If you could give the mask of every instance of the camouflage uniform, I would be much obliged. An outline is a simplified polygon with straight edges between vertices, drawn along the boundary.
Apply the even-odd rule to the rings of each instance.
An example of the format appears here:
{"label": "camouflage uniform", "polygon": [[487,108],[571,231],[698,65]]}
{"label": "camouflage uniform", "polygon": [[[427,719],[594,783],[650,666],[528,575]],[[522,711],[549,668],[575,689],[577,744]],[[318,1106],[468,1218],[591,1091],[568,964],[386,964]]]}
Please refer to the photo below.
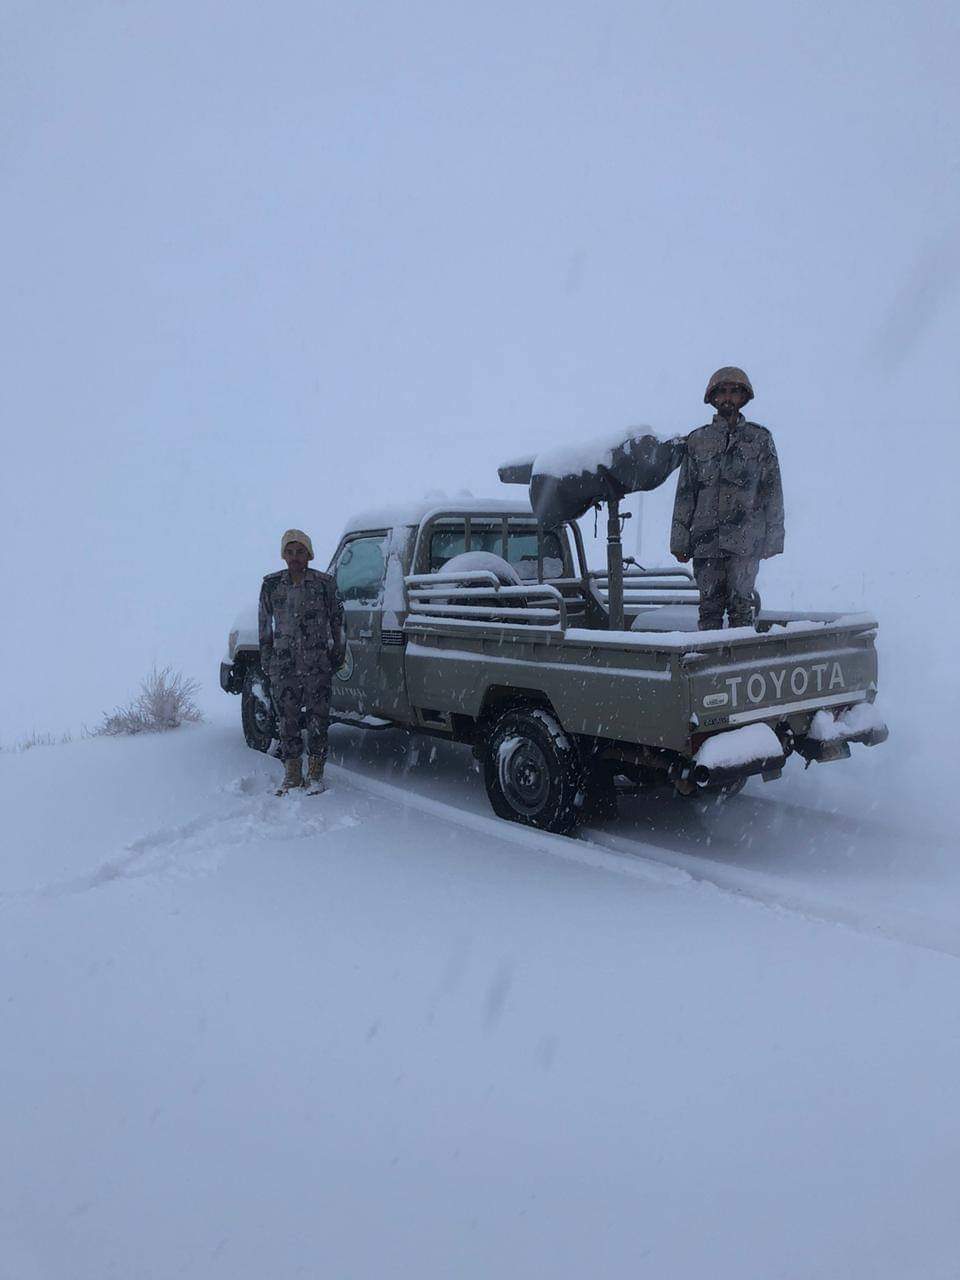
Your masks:
{"label": "camouflage uniform", "polygon": [[265,576],[261,590],[259,606],[260,667],[269,679],[279,723],[281,760],[299,759],[303,749],[300,726],[301,708],[307,709],[308,751],[311,756],[326,757],[332,675],[343,662],[345,646],[342,602],[332,576],[307,568],[300,586],[294,585],[288,569]]}
{"label": "camouflage uniform", "polygon": [[760,560],[782,553],[784,537],[783,497],[777,454],[769,430],[740,416],[730,425],[717,413],[712,422],[690,433],[676,491],[670,548],[673,555],[692,558],[694,573],[701,591],[700,625],[703,630],[721,627],[725,608],[732,626],[749,625],[752,619],[752,594]]}

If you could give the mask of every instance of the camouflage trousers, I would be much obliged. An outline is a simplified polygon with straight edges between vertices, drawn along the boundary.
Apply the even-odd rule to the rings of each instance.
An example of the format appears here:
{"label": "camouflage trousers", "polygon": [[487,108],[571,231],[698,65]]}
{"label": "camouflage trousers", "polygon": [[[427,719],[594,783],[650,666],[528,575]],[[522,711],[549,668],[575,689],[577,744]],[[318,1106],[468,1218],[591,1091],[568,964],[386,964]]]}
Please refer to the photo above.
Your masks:
{"label": "camouflage trousers", "polygon": [[729,556],[721,558],[693,558],[693,571],[700,593],[699,630],[721,629],[725,611],[731,627],[751,626],[753,622],[753,593],[759,566],[759,558],[743,556]]}
{"label": "camouflage trousers", "polygon": [[284,761],[299,758],[303,753],[301,722],[302,713],[306,712],[307,750],[309,754],[326,758],[330,708],[331,686],[329,677],[325,672],[322,677],[281,676],[271,682],[271,691],[276,711],[280,743],[279,758]]}

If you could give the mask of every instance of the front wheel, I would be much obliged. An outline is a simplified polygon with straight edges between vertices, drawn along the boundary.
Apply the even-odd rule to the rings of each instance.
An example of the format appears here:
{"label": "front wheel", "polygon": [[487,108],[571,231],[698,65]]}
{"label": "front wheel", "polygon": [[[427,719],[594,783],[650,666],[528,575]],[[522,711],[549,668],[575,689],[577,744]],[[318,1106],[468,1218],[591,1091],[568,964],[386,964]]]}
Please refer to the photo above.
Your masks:
{"label": "front wheel", "polygon": [[263,684],[263,679],[259,670],[248,670],[244,678],[241,696],[241,713],[244,736],[248,746],[257,751],[268,752],[273,740],[277,735],[276,724],[272,706]]}
{"label": "front wheel", "polygon": [[544,830],[564,834],[571,832],[583,820],[586,791],[584,770],[576,744],[566,735],[554,715],[540,709],[515,709],[504,713],[494,724],[487,738],[484,756],[484,774],[487,793],[495,813],[500,817]]}

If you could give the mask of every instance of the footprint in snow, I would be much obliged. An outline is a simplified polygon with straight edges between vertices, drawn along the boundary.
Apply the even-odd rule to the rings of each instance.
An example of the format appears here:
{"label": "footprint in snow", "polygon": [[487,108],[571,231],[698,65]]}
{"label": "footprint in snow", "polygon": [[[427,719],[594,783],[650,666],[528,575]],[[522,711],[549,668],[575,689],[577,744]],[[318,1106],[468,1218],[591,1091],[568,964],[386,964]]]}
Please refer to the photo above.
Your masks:
{"label": "footprint in snow", "polygon": [[160,876],[179,878],[210,874],[218,869],[230,849],[266,840],[314,838],[359,825],[361,819],[354,813],[336,814],[315,797],[299,796],[285,797],[281,805],[273,794],[273,781],[253,775],[237,779],[220,790],[252,797],[250,802],[228,813],[198,816],[185,823],[158,828],[126,844],[121,851],[86,873],[15,894],[1,895],[9,901],[67,896],[88,891],[121,880]]}

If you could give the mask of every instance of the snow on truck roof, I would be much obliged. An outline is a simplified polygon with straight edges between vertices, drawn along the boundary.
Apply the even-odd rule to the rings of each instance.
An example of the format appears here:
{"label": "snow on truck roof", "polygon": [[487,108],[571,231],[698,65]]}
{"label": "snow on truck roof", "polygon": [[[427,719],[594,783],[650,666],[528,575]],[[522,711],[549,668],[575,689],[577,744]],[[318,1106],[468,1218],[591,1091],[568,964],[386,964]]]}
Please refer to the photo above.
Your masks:
{"label": "snow on truck roof", "polygon": [[384,506],[361,511],[350,517],[344,528],[344,533],[392,528],[398,526],[417,526],[430,517],[445,514],[492,514],[534,518],[529,501],[522,498],[508,500],[492,498],[454,498],[444,501],[432,498],[410,503]]}

